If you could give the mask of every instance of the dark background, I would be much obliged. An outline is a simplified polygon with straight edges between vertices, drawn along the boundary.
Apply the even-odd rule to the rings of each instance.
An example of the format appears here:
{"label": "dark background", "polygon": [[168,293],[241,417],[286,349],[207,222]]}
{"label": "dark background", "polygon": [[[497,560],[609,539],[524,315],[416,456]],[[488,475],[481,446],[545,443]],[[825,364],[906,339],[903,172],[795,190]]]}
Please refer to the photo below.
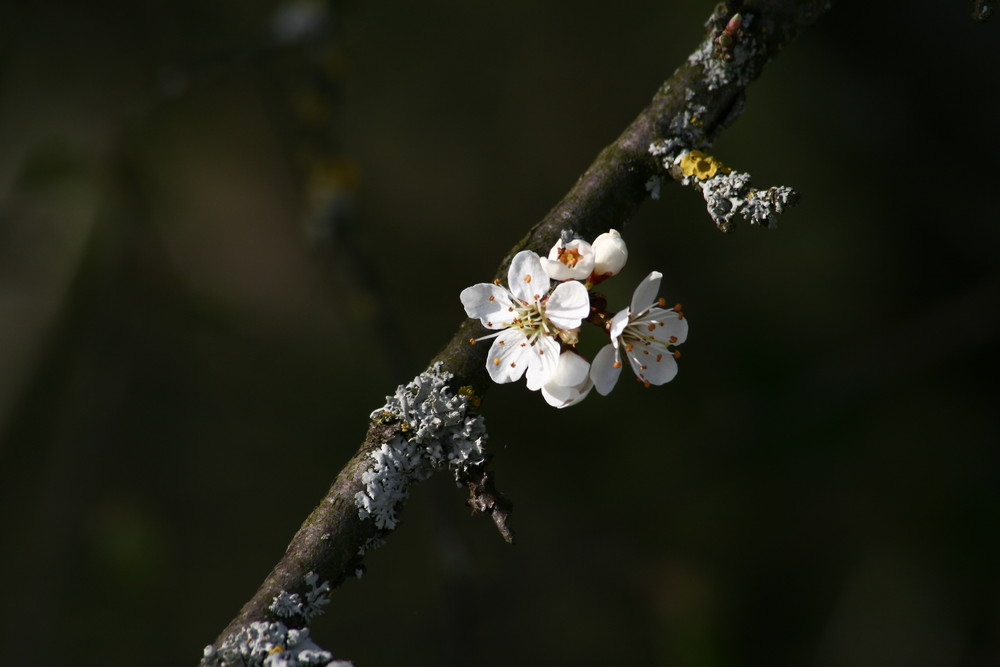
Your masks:
{"label": "dark background", "polygon": [[[270,30],[277,4],[261,0],[3,3],[0,16],[0,489],[3,653],[16,665],[191,665],[256,588],[364,435],[368,413],[433,357],[463,318],[459,290],[490,278],[507,249],[554,204],[697,44],[713,3],[392,2],[335,4],[327,41],[276,46]],[[968,3],[842,3],[778,57],[750,89],[746,113],[718,142],[714,154],[766,185],[793,185],[803,198],[773,232],[744,226],[728,237],[714,230],[698,193],[669,184],[623,230],[632,255],[624,275],[608,291],[622,305],[639,279],[654,268],[664,273],[663,296],[683,303],[692,328],[676,381],[649,391],[623,380],[612,396],[556,412],[521,385],[495,387],[484,404],[500,486],[515,499],[518,545],[504,545],[487,520],[468,517],[462,493],[443,475],[416,487],[399,530],[367,560],[368,574],[339,588],[312,630],[320,645],[361,667],[381,665],[773,665],[946,667],[1000,664],[1000,499],[996,376],[1000,289],[997,181],[1000,23],[975,24]],[[332,197],[335,224],[306,222]]]}

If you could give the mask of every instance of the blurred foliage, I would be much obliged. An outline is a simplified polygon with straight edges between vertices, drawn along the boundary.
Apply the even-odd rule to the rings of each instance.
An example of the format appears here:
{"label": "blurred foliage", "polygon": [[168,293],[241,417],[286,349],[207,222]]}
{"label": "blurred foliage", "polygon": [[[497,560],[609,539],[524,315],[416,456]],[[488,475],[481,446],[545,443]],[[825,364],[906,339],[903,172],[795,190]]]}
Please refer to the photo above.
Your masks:
{"label": "blurred foliage", "polygon": [[[36,665],[191,665],[254,590],[364,434],[366,417],[396,385],[420,371],[462,319],[458,291],[490,276],[506,250],[551,207],[696,44],[713,3],[329,3],[324,23],[309,3],[43,0],[0,8],[0,225],[0,514],[7,537],[0,558],[7,588],[0,610],[6,649]],[[718,142],[716,155],[764,185],[793,184],[804,198],[774,232],[745,228],[728,237],[715,232],[696,193],[670,186],[623,229],[632,253],[617,302],[652,268],[664,272],[664,297],[682,302],[693,325],[676,382],[655,390],[624,382],[613,394],[558,413],[519,386],[496,387],[484,403],[500,485],[516,502],[517,546],[505,546],[487,521],[467,518],[461,493],[442,477],[416,489],[399,531],[367,560],[368,576],[339,588],[313,632],[321,646],[363,665],[661,665],[974,666],[1000,663],[1000,462],[996,388],[1000,242],[993,199],[1000,147],[997,25],[971,22],[967,6],[925,2],[898,7],[842,4],[778,58],[750,90],[746,113]]]}

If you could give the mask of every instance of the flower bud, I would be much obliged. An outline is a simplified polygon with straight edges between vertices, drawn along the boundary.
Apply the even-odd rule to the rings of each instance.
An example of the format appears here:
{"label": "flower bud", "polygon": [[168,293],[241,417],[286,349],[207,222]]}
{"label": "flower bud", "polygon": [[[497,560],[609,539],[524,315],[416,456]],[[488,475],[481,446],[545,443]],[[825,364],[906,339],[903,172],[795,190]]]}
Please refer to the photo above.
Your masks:
{"label": "flower bud", "polygon": [[599,235],[592,244],[595,260],[593,272],[594,277],[601,280],[619,273],[626,263],[628,256],[626,244],[617,230],[612,229],[606,233]]}

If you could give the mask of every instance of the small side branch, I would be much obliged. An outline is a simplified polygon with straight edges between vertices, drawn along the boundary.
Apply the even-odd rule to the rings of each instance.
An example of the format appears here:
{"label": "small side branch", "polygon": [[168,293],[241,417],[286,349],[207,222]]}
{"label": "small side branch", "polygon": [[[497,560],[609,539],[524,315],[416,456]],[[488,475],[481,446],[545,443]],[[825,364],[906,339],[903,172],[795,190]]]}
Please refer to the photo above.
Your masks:
{"label": "small side branch", "polygon": [[469,498],[467,503],[472,509],[474,513],[482,513],[488,515],[494,522],[501,535],[508,543],[513,544],[514,538],[511,517],[513,510],[513,504],[507,496],[497,490],[495,486],[494,475],[482,465],[470,467],[462,474],[461,479],[469,490]]}
{"label": "small side branch", "polygon": [[[752,224],[771,229],[776,227],[779,216],[785,208],[798,203],[798,193],[788,186],[776,186],[761,190],[752,186],[750,174],[732,170],[713,157],[697,149],[675,156],[667,154],[663,159],[663,167],[678,183],[700,189],[706,202],[709,215],[720,231],[727,233],[734,231],[734,218],[739,217]],[[662,144],[653,144],[649,150],[654,155],[662,155]]]}

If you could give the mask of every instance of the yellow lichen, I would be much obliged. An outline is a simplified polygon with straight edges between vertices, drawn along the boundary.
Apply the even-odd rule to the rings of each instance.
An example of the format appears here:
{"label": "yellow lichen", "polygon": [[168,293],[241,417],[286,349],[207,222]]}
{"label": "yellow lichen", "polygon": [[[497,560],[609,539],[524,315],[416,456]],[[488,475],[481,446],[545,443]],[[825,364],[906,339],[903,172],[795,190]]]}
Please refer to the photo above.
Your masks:
{"label": "yellow lichen", "polygon": [[698,178],[700,180],[706,180],[712,178],[718,173],[730,173],[731,169],[713,157],[705,154],[699,150],[692,150],[682,158],[679,165],[682,172],[685,176]]}
{"label": "yellow lichen", "polygon": [[464,385],[459,388],[457,393],[460,395],[466,396],[470,405],[474,408],[479,408],[481,404],[481,399],[470,385]]}

